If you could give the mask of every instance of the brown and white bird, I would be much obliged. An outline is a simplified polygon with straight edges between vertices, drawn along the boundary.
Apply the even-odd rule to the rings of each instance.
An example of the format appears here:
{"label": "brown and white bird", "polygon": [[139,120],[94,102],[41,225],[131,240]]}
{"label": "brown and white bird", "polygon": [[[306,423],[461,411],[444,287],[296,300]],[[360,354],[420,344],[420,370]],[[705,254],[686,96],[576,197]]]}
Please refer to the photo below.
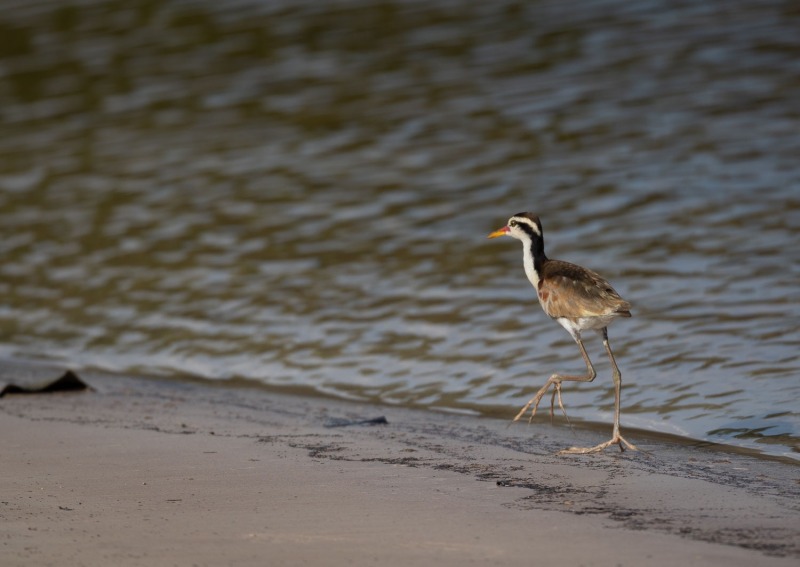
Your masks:
{"label": "brown and white bird", "polygon": [[596,272],[568,262],[550,259],[545,255],[542,225],[537,215],[524,211],[511,217],[506,226],[489,234],[488,238],[510,236],[522,242],[524,254],[524,271],[536,291],[541,305],[545,313],[564,327],[577,343],[587,369],[586,374],[580,375],[553,374],[546,383],[515,417],[513,421],[518,421],[532,405],[531,415],[532,419],[542,398],[552,386],[551,415],[555,398],[558,394],[559,405],[563,412],[563,404],[561,400],[561,381],[591,382],[596,377],[596,373],[583,344],[581,334],[584,330],[593,330],[600,334],[612,367],[612,375],[615,388],[615,399],[613,432],[610,440],[593,447],[586,448],[574,447],[561,452],[580,454],[598,452],[614,444],[618,445],[623,452],[625,448],[639,450],[620,435],[620,407],[621,375],[608,341],[607,326],[619,317],[631,317],[630,305]]}

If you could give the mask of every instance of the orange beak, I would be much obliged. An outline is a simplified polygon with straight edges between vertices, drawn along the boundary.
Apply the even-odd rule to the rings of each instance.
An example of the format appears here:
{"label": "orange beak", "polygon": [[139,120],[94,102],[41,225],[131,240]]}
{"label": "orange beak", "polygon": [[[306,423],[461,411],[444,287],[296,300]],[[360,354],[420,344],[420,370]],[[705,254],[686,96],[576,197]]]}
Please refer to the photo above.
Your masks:
{"label": "orange beak", "polygon": [[491,238],[489,239],[495,238],[506,235],[509,231],[510,230],[508,226],[504,226],[504,227],[497,230],[488,235],[487,238]]}

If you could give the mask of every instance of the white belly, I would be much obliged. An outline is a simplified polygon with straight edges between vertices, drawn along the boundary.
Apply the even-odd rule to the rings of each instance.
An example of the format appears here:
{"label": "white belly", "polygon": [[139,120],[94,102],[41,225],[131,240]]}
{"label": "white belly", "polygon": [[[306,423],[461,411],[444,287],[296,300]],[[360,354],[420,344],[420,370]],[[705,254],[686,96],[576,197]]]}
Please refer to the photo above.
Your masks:
{"label": "white belly", "polygon": [[594,330],[598,331],[608,326],[616,318],[616,314],[593,317],[586,317],[574,319],[558,318],[555,320],[564,327],[575,340],[580,334],[583,330]]}

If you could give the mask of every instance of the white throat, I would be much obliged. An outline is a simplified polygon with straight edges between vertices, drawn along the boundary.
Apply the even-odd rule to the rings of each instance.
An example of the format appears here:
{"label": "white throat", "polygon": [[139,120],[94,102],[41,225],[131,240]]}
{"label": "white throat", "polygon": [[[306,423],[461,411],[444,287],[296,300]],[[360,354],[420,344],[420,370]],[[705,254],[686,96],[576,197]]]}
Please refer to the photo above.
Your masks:
{"label": "white throat", "polygon": [[524,252],[523,260],[524,262],[524,269],[527,277],[534,288],[538,292],[539,276],[534,267],[534,260],[531,248],[531,244],[530,240],[526,239],[522,240]]}

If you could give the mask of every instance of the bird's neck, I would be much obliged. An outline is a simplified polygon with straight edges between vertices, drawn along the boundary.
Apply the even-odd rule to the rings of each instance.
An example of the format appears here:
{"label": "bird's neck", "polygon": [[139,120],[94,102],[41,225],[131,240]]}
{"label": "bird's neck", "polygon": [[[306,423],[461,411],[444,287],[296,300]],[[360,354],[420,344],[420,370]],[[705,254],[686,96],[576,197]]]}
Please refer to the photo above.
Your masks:
{"label": "bird's neck", "polygon": [[537,238],[529,241],[523,241],[524,259],[524,267],[526,275],[535,289],[537,290],[542,272],[543,265],[547,260],[544,250],[543,239]]}

